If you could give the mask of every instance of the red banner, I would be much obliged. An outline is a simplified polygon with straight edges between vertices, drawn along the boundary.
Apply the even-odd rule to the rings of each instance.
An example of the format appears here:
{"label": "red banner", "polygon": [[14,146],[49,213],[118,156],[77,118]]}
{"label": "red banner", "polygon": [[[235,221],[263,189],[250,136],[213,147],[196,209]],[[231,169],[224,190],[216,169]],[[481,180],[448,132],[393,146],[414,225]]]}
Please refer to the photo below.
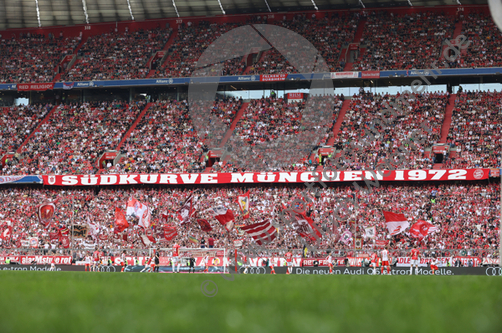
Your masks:
{"label": "red banner", "polygon": [[18,91],[39,91],[52,90],[54,87],[54,83],[36,83],[32,84],[17,84],[17,87]]}
{"label": "red banner", "polygon": [[287,97],[288,100],[293,99],[302,99],[304,98],[304,94],[302,93],[289,93],[288,92]]}
{"label": "red banner", "polygon": [[285,81],[287,76],[287,74],[270,74],[266,75],[260,75],[260,81]]}
{"label": "red banner", "polygon": [[[328,171],[319,174],[310,171],[306,172],[298,172],[226,173],[178,174],[131,174],[109,175],[43,175],[43,185],[74,186],[117,185],[146,184],[217,184],[240,183],[294,183],[315,182],[319,177],[324,182],[345,182],[362,181],[364,177],[370,180],[375,180],[370,171]],[[380,181],[435,181],[458,180],[479,180],[488,178],[490,169],[480,169],[441,169],[419,170],[399,170],[376,172],[376,178]]]}
{"label": "red banner", "polygon": [[[24,265],[30,265],[34,262],[39,265],[46,264],[44,265],[49,265],[53,263],[57,265],[65,264],[70,265],[72,262],[72,256],[47,256],[41,255],[39,256],[8,256],[12,262],[18,263]],[[0,256],[0,262],[5,262],[6,256]]]}
{"label": "red banner", "polygon": [[433,146],[432,148],[432,152],[435,153],[442,153],[447,150],[447,147],[445,146]]}
{"label": "red banner", "polygon": [[365,71],[361,72],[361,78],[365,79],[380,78],[380,71]]}

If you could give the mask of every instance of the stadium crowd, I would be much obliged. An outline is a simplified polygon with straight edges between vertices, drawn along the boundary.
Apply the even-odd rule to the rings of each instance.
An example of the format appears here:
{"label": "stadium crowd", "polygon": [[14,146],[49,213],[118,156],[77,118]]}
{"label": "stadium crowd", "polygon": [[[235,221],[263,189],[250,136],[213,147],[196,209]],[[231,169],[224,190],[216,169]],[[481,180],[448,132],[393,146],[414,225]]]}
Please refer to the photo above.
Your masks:
{"label": "stadium crowd", "polygon": [[[425,249],[495,249],[499,246],[498,231],[499,221],[500,187],[498,183],[478,183],[452,184],[438,183],[396,184],[382,183],[370,193],[357,192],[350,184],[340,184],[305,194],[303,186],[259,186],[250,188],[250,219],[242,218],[236,199],[244,188],[232,186],[196,188],[158,187],[137,187],[133,188],[103,187],[99,190],[67,188],[63,189],[14,187],[1,187],[0,192],[0,219],[11,222],[13,239],[9,241],[3,240],[2,247],[6,248],[17,243],[17,238],[38,237],[40,248],[50,242],[49,233],[55,227],[60,229],[71,228],[71,224],[86,226],[97,223],[86,238],[75,238],[73,248],[84,248],[90,243],[108,249],[146,248],[139,236],[144,233],[134,217],[129,217],[129,228],[120,234],[114,233],[115,207],[125,210],[128,200],[132,197],[149,206],[152,218],[148,229],[161,247],[170,247],[175,243],[188,248],[200,247],[201,241],[212,237],[215,241],[215,247],[231,248],[234,240],[244,238],[247,244],[253,242],[238,227],[266,220],[273,221],[280,226],[277,237],[267,248],[303,249],[302,237],[295,231],[292,224],[286,224],[279,216],[286,207],[292,207],[312,218],[317,228],[325,234],[317,244],[318,248],[343,250],[352,249],[355,237],[363,239],[362,249],[372,249],[376,241],[386,241],[392,250],[407,249],[413,246]],[[400,234],[390,237],[382,212],[384,210],[405,214],[411,226],[419,220],[425,220],[434,224],[439,230],[420,239],[412,237],[407,230]],[[207,211],[215,206],[225,206],[233,211],[236,229],[228,231]],[[37,206],[48,201],[55,202],[56,211],[52,226],[46,229],[38,221],[36,215]],[[194,214],[188,223],[182,224],[178,215],[183,202],[193,193]],[[165,223],[175,227],[179,234],[168,242],[162,234]],[[199,226],[197,219],[206,219],[211,225],[213,230],[205,232]],[[376,226],[376,238],[367,238],[363,228]],[[341,198],[355,198],[358,206],[346,205]],[[348,230],[352,233],[350,242],[346,242],[340,236]],[[345,218],[333,225],[330,219],[338,214]],[[299,206],[291,206],[296,198],[304,202]],[[305,202],[301,195],[307,195],[312,202]],[[58,239],[53,239],[56,248],[61,248]],[[167,222],[161,215],[167,216]]]}
{"label": "stadium crowd", "polygon": [[0,156],[9,152],[15,152],[20,147],[23,142],[30,134],[53,107],[51,104],[36,104],[32,105],[23,105],[15,107],[6,107],[0,108],[0,128],[2,129],[0,132]]}
{"label": "stadium crowd", "polygon": [[353,65],[353,69],[362,71],[375,70],[384,70],[421,68],[432,68],[431,64],[436,61],[440,63],[443,42],[447,39],[452,39],[457,18],[450,15],[440,15],[430,12],[424,12],[402,15],[381,11],[368,15],[360,47],[363,51]]}
{"label": "stadium crowd", "polygon": [[172,29],[156,29],[152,30],[140,30],[133,32],[129,32],[119,33],[115,32],[93,36],[89,37],[78,52],[79,58],[72,68],[61,77],[61,81],[111,80],[119,80],[145,78],[149,72],[148,61],[156,52],[161,50],[167,42]]}
{"label": "stadium crowd", "polygon": [[455,147],[459,150],[456,158],[451,158],[446,161],[446,167],[453,168],[461,168],[496,167],[500,168],[501,164],[500,146],[501,130],[502,93],[498,92],[460,92],[457,96],[452,116],[452,121],[447,141],[451,147]]}
{"label": "stadium crowd", "polygon": [[137,102],[129,104],[124,102],[114,101],[116,102],[102,102],[59,105],[47,122],[43,124],[30,140],[23,146],[17,159],[13,164],[3,166],[2,174],[7,175],[36,174],[62,174],[95,173],[97,169],[96,160],[106,150],[111,150],[117,147],[122,138],[144,107],[145,102]]}
{"label": "stadium crowd", "polygon": [[80,42],[80,38],[73,38],[55,37],[52,34],[48,37],[42,35],[26,33],[28,34],[21,34],[17,37],[1,39],[0,56],[0,83],[27,83],[52,82],[57,72],[60,63],[66,55],[72,54],[77,46]]}

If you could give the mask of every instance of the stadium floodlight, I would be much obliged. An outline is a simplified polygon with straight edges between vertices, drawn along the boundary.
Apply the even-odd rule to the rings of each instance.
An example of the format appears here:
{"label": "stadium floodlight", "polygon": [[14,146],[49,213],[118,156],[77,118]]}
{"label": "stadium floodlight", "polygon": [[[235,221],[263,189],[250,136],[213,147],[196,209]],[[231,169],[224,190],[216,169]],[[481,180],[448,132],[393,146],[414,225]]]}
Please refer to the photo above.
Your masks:
{"label": "stadium floodlight", "polygon": [[86,0],[82,0],[83,10],[85,15],[86,23],[89,24],[89,19],[87,11]]}
{"label": "stadium floodlight", "polygon": [[361,1],[363,0],[359,0],[359,4],[364,8],[365,8],[365,6],[363,2]]}
{"label": "stadium floodlight", "polygon": [[224,15],[226,14],[223,8],[220,0],[218,0],[219,5],[221,10]]}
{"label": "stadium floodlight", "polygon": [[37,14],[38,26],[41,27],[41,21],[40,17],[39,4],[38,0],[35,0],[36,4],[36,12]]}
{"label": "stadium floodlight", "polygon": [[177,9],[177,7],[174,0],[172,0],[173,5],[175,10],[178,17],[180,17],[179,13]]}
{"label": "stadium floodlight", "polygon": [[264,0],[266,4],[269,11],[270,12],[272,12],[267,1],[268,0]]}
{"label": "stadium floodlight", "polygon": [[315,0],[311,0],[312,3],[315,9],[318,10],[318,7],[317,7],[315,2],[313,1]]}
{"label": "stadium floodlight", "polygon": [[132,9],[131,7],[130,0],[127,0],[128,7],[132,20],[134,21],[135,19],[133,15]]}

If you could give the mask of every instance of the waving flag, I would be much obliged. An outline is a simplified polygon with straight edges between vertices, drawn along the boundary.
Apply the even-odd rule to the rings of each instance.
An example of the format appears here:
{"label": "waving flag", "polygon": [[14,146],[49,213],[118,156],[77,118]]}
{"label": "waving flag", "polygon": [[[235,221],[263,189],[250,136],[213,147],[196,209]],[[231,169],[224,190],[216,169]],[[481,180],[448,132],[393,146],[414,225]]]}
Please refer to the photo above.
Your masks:
{"label": "waving flag", "polygon": [[348,245],[352,240],[352,233],[348,230],[347,230],[341,235],[340,240],[342,242],[346,245]]}
{"label": "waving flag", "polygon": [[429,234],[433,232],[438,230],[438,228],[432,224],[427,222],[423,220],[418,220],[410,229],[409,231],[412,236],[416,238],[423,238],[427,236]]}
{"label": "waving flag", "polygon": [[308,217],[302,213],[297,213],[293,211],[294,216],[297,222],[293,222],[292,225],[295,230],[301,237],[309,239],[314,242],[322,237],[322,235],[319,230],[315,226],[313,220]]}
{"label": "waving flag", "polygon": [[1,234],[0,235],[1,238],[6,241],[11,239],[12,237],[12,226],[8,225],[5,225],[3,229]]}
{"label": "waving flag", "polygon": [[208,232],[212,231],[212,228],[209,222],[205,219],[197,219],[197,223],[198,223],[202,231]]}
{"label": "waving flag", "polygon": [[402,233],[405,229],[409,227],[409,223],[404,215],[405,214],[398,214],[390,212],[384,211],[383,212],[387,226],[387,228],[391,236],[393,236]]}
{"label": "waving flag", "polygon": [[368,238],[375,238],[376,234],[376,227],[372,226],[374,227],[369,227],[364,229],[365,231],[365,236]]}
{"label": "waving flag", "polygon": [[239,195],[237,199],[238,204],[241,210],[241,213],[244,219],[250,218],[249,217],[249,190],[248,192],[242,195]]}
{"label": "waving flag", "polygon": [[39,223],[46,227],[51,223],[55,212],[55,205],[52,203],[46,203],[41,205],[39,205],[37,210],[37,214],[39,221]]}
{"label": "waving flag", "polygon": [[223,225],[224,225],[227,230],[227,231],[231,231],[233,228],[234,222],[234,215],[232,211],[223,206],[218,206],[208,210],[210,214],[214,217]]}
{"label": "waving flag", "polygon": [[196,237],[195,237],[191,235],[188,236],[188,237],[191,242],[193,243],[197,243],[199,242]]}
{"label": "waving flag", "polygon": [[180,220],[182,225],[188,223],[193,212],[193,194],[190,194],[181,208],[178,212],[178,217]]}
{"label": "waving flag", "polygon": [[277,237],[277,231],[268,220],[258,223],[241,227],[241,229],[254,239],[258,245],[261,245],[269,243]]}
{"label": "waving flag", "polygon": [[138,225],[146,229],[150,226],[150,219],[151,217],[149,208],[147,205],[143,204],[137,200],[135,198],[131,197],[128,202],[127,206],[126,215],[128,216],[132,216],[138,218]]}
{"label": "waving flag", "polygon": [[164,231],[164,236],[167,241],[169,241],[173,239],[174,237],[178,235],[177,231],[175,226],[166,225],[163,227]]}
{"label": "waving flag", "polygon": [[128,228],[129,226],[125,216],[124,211],[119,208],[116,207],[115,210],[115,233],[119,233]]}

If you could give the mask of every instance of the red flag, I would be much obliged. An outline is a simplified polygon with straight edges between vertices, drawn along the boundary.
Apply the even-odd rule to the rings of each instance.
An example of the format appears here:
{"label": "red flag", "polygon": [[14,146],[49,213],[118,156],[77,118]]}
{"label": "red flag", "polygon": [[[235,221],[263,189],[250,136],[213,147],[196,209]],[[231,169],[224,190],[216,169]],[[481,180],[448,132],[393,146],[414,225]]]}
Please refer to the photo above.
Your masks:
{"label": "red flag", "polygon": [[6,241],[11,239],[12,237],[12,227],[10,226],[5,226],[0,236],[2,239]]}
{"label": "red flag", "polygon": [[233,212],[225,207],[221,206],[217,206],[217,207],[212,208],[208,211],[223,225],[224,225],[228,232],[229,231],[233,229],[233,227],[234,216]]}
{"label": "red flag", "polygon": [[409,227],[409,223],[404,215],[405,214],[398,214],[390,212],[384,211],[383,212],[386,221],[387,227],[388,230],[392,237],[393,236],[402,233],[405,229]]}
{"label": "red flag", "polygon": [[208,232],[212,231],[212,228],[209,222],[205,219],[198,219],[197,222],[202,230],[206,232]]}
{"label": "red flag", "polygon": [[124,211],[116,207],[115,210],[115,233],[119,233],[129,227],[129,225],[125,217],[125,215]]}
{"label": "red flag", "polygon": [[59,239],[59,232],[49,232],[49,237],[51,241],[57,239]]}
{"label": "red flag", "polygon": [[239,195],[237,198],[237,202],[241,210],[241,213],[244,219],[250,218],[249,217],[249,192],[250,194],[249,190],[248,192],[242,195]]}
{"label": "red flag", "polygon": [[410,229],[409,231],[412,236],[416,238],[423,238],[434,231],[438,230],[438,228],[434,226],[434,225],[423,220],[418,220]]}
{"label": "red flag", "polygon": [[173,239],[178,234],[176,228],[177,227],[166,225],[162,228],[164,228],[164,235],[165,239],[169,241]]}
{"label": "red flag", "polygon": [[267,219],[265,221],[258,223],[242,227],[240,228],[245,232],[255,240],[257,244],[261,245],[265,242],[266,244],[270,242],[275,239],[277,235],[277,231]]}
{"label": "red flag", "polygon": [[191,194],[187,199],[181,208],[178,212],[178,217],[180,220],[182,225],[183,224],[188,223],[193,212],[193,195]]}
{"label": "red flag", "polygon": [[293,222],[292,225],[295,230],[301,237],[310,239],[313,243],[314,242],[322,237],[322,235],[319,230],[315,226],[313,220],[308,217],[302,213],[298,213],[294,212],[294,216],[297,222]]}
{"label": "red flag", "polygon": [[47,203],[39,206],[38,207],[37,214],[39,221],[39,223],[46,227],[50,224],[54,215],[55,211],[55,207],[54,203]]}
{"label": "red flag", "polygon": [[61,238],[61,242],[64,248],[69,248],[70,244],[70,241],[68,236],[62,236]]}

